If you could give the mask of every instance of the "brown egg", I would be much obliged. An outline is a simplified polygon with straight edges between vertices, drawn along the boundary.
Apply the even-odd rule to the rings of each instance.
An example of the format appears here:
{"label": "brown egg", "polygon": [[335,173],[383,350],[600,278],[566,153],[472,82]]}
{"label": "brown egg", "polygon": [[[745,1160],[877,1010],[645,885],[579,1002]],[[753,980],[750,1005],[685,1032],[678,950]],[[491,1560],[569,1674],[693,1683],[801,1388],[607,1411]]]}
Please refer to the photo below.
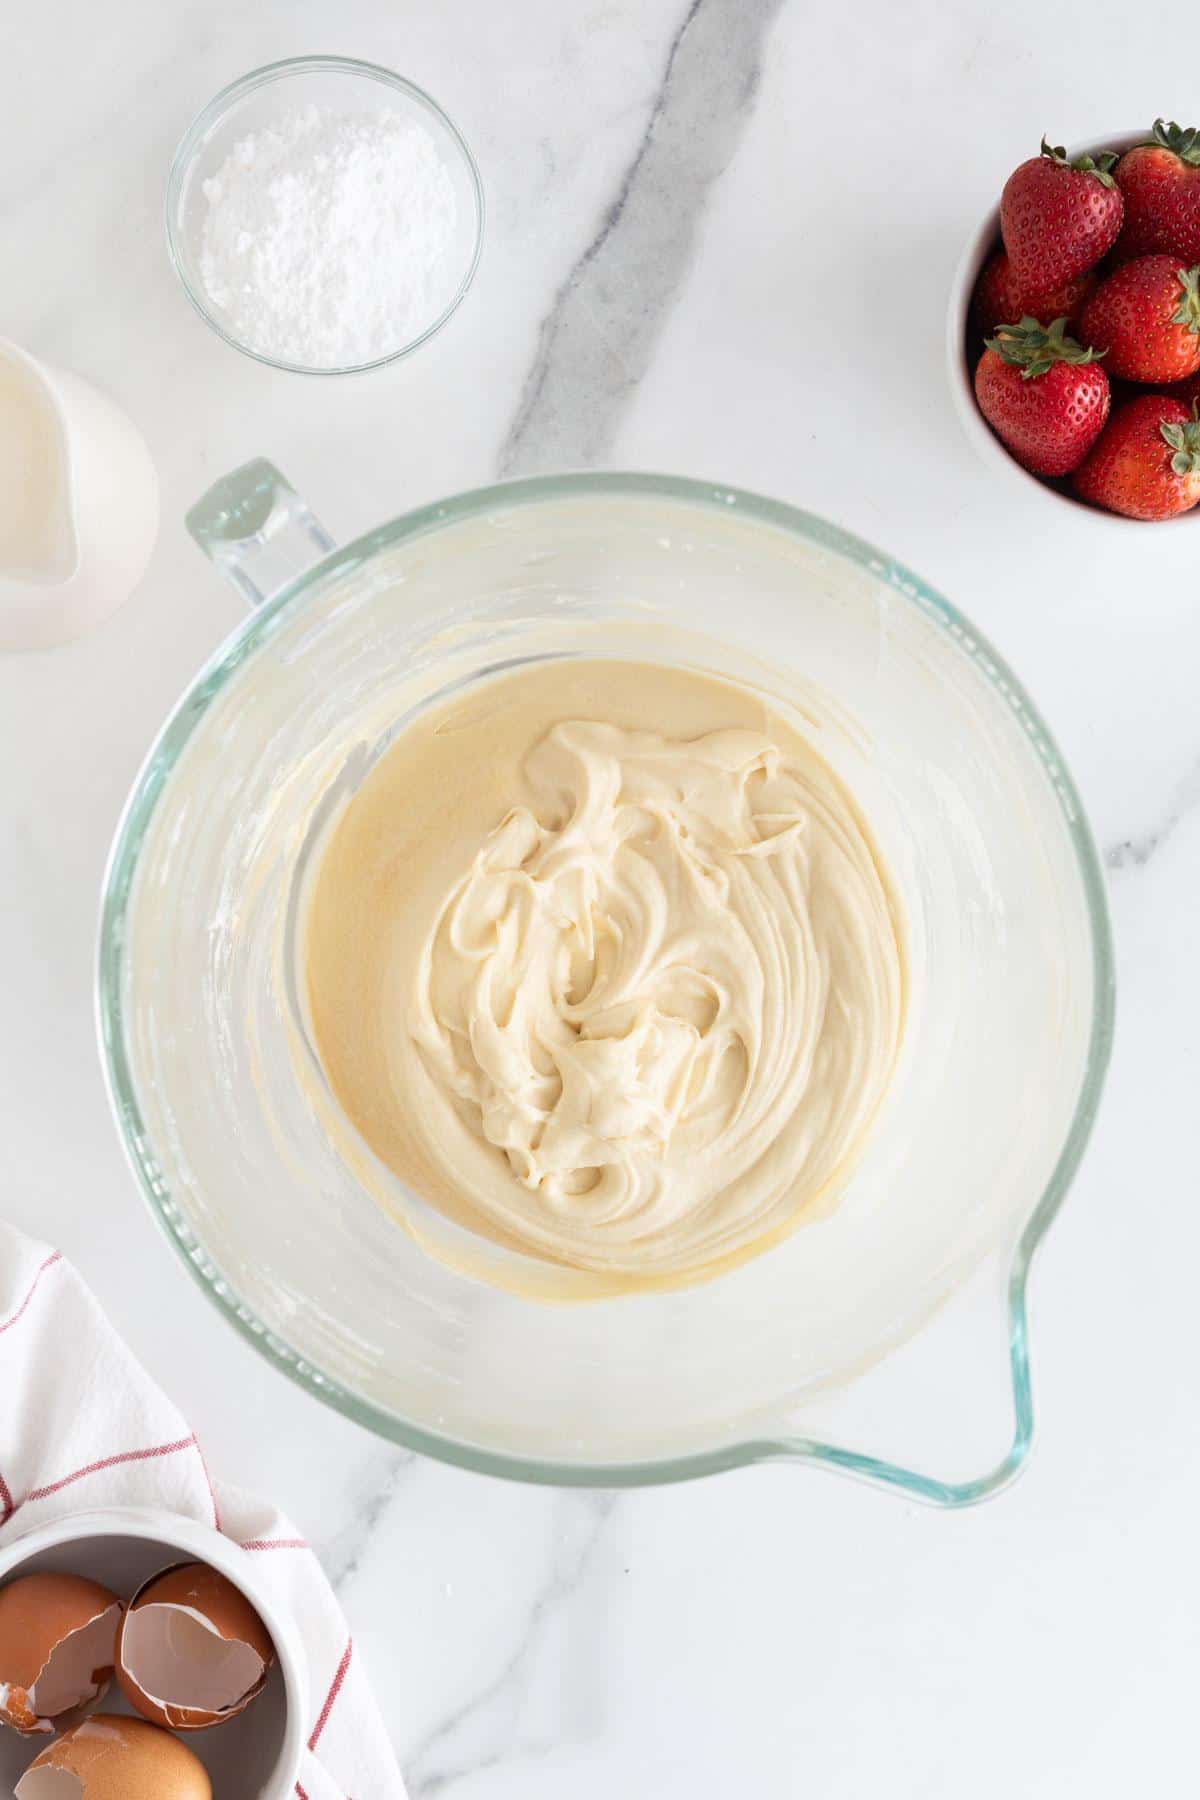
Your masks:
{"label": "brown egg", "polygon": [[212,1800],[211,1782],[205,1769],[193,1752],[164,1730],[139,1720],[98,1713],[75,1726],[38,1755],[15,1787],[15,1800]]}
{"label": "brown egg", "polygon": [[262,1690],[275,1654],[270,1635],[248,1600],[225,1576],[200,1563],[173,1566],[145,1583],[134,1596],[122,1622],[116,1649],[116,1676],[129,1703],[145,1718],[179,1731],[204,1729],[239,1714]]}
{"label": "brown egg", "polygon": [[25,1734],[48,1733],[53,1729],[50,1721],[100,1698],[113,1674],[116,1641],[121,1617],[121,1602],[109,1590],[90,1580],[67,1574],[40,1572],[18,1578],[0,1590],[0,1719]]}

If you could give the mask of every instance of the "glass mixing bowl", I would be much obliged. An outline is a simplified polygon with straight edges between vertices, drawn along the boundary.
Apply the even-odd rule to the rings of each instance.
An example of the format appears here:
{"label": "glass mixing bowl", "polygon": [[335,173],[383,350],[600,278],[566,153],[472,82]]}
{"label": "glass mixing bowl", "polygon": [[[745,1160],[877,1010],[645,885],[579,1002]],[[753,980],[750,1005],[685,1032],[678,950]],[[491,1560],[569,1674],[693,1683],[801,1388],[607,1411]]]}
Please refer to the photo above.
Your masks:
{"label": "glass mixing bowl", "polygon": [[[768,1458],[798,1458],[845,1469],[950,1505],[994,1492],[1023,1463],[1032,1431],[1025,1288],[1031,1258],[1075,1171],[1096,1109],[1112,1035],[1113,964],[1100,865],[1075,789],[1050,736],[1016,677],[955,609],[886,556],[809,514],[734,490],[645,475],[580,475],[516,482],[425,507],[337,550],[272,466],[258,461],[220,482],[188,517],[192,534],[257,607],[187,691],[150,754],[117,832],[102,909],[98,1009],[107,1074],[121,1134],[155,1216],[217,1308],[296,1382],[385,1437],[475,1468],[522,1479],[612,1484],[665,1481]],[[683,1291],[556,1304],[509,1290],[517,1262],[527,1286],[540,1267],[472,1240],[485,1279],[473,1279],[426,1252],[395,1220],[402,1212],[458,1254],[463,1234],[403,1191],[363,1145],[344,1161],[328,1128],[333,1102],[306,1037],[294,969],[301,886],[315,836],[414,710],[526,660],[591,655],[664,661],[755,684],[814,741],[862,800],[906,900],[915,982],[902,1062],[870,1147],[836,1209],[737,1270]],[[807,704],[814,685],[837,705],[837,719]]]}

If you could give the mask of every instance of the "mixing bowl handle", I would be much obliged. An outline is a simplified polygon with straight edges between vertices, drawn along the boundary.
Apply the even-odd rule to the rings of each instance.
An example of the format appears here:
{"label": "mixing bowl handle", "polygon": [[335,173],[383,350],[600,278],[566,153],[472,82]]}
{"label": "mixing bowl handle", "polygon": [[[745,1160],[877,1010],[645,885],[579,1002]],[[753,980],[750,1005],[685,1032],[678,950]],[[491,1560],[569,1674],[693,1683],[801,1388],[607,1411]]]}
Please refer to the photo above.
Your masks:
{"label": "mixing bowl handle", "polygon": [[219,479],[188,512],[185,523],[195,542],[251,605],[260,604],[336,547],[304,501],[271,462],[258,457]]}

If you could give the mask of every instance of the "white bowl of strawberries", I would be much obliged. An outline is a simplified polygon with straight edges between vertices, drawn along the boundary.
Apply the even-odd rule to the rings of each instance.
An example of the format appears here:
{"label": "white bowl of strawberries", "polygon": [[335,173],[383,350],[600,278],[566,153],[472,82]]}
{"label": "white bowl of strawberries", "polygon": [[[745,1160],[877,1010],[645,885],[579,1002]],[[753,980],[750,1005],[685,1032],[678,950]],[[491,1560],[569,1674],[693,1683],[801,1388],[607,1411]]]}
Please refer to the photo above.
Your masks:
{"label": "white bowl of strawberries", "polygon": [[1046,144],[1007,178],[999,207],[985,219],[966,250],[953,290],[948,319],[950,380],[964,429],[981,455],[1051,494],[1121,522],[1174,520],[1200,504],[1200,131],[1159,120],[1148,134],[1121,133],[1070,152]]}

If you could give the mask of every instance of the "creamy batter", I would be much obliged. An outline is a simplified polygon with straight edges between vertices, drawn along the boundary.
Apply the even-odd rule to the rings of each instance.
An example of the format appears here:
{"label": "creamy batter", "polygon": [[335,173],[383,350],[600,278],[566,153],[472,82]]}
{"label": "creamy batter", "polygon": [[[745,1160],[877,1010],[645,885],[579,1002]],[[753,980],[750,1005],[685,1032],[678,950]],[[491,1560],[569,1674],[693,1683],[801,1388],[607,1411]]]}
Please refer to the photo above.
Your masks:
{"label": "creamy batter", "polygon": [[302,952],[311,1032],[335,1097],[372,1149],[415,1193],[462,1225],[511,1248],[633,1287],[693,1279],[756,1252],[832,1202],[860,1154],[895,1065],[904,1020],[906,969],[895,895],[867,826],[849,793],[805,738],[749,690],[657,664],[578,662],[538,665],[491,681],[417,719],[400,733],[333,826],[313,879]]}

